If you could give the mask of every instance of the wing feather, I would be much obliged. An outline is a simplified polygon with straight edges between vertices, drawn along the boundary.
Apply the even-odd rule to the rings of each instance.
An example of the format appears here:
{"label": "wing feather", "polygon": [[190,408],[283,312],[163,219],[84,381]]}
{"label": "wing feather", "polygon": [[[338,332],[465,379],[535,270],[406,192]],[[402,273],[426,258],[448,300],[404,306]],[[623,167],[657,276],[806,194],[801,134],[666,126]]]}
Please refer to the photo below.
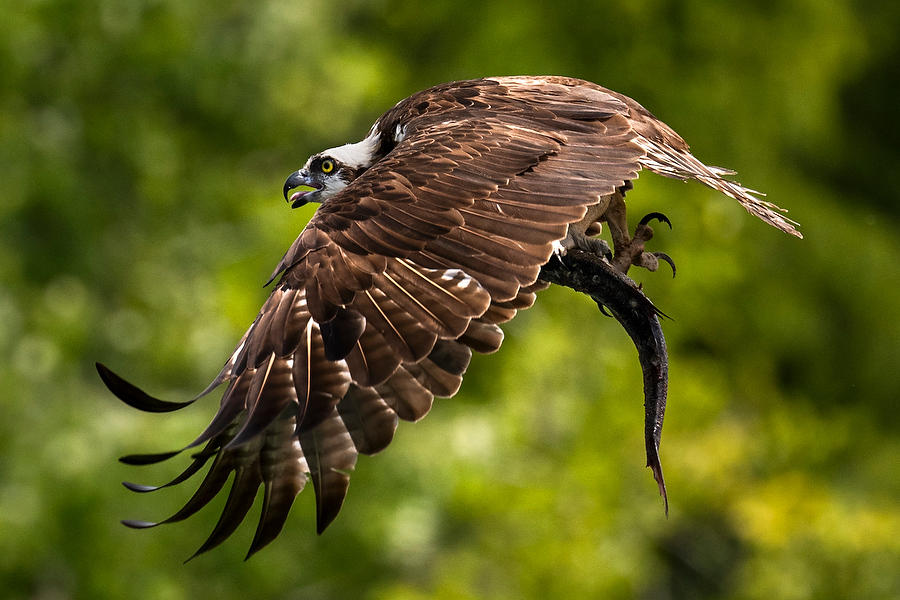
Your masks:
{"label": "wing feather", "polygon": [[428,354],[437,339],[437,335],[419,325],[418,321],[378,288],[363,292],[354,305],[365,317],[368,323],[381,332],[387,342],[402,360],[414,362]]}
{"label": "wing feather", "polygon": [[434,395],[426,388],[409,372],[408,367],[404,365],[382,384],[375,386],[374,391],[395,413],[400,419],[413,422],[421,419],[429,412],[432,406]]}
{"label": "wing feather", "polygon": [[338,410],[350,434],[357,451],[364,454],[374,454],[386,448],[391,442],[398,423],[398,415],[385,400],[381,394],[373,388],[368,388],[352,385],[338,406]]}
{"label": "wing feather", "polygon": [[364,331],[354,347],[345,359],[351,376],[351,380],[363,386],[372,386],[383,382],[393,373],[400,364],[402,360],[383,335],[368,322]]}
{"label": "wing feather", "polygon": [[229,443],[228,447],[244,443],[266,431],[270,426],[284,411],[290,407],[296,412],[298,401],[294,385],[292,369],[287,359],[276,359],[274,352],[265,367],[258,369],[248,392],[248,398],[252,403],[249,409],[249,413],[241,428],[235,436]]}
{"label": "wing feather", "polygon": [[313,427],[300,432],[299,441],[309,467],[310,477],[313,483],[316,495],[317,517],[317,532],[322,533],[329,523],[337,516],[349,486],[350,472],[355,466],[357,454],[352,438],[337,409],[333,408],[329,416]]}
{"label": "wing feather", "polygon": [[296,426],[296,416],[277,420],[266,430],[264,443],[260,455],[260,471],[264,487],[264,495],[259,523],[248,553],[248,557],[275,539],[282,529],[295,498],[304,488],[309,476],[309,468],[298,439],[295,434]]}
{"label": "wing feather", "polygon": [[[259,486],[262,480],[254,462],[255,456],[250,455],[235,468],[234,480],[225,505],[218,521],[207,539],[194,554],[192,558],[217,546],[230,536],[246,516],[253,503]],[[254,452],[259,450],[253,447]]]}
{"label": "wing feather", "polygon": [[345,360],[333,361],[326,358],[324,345],[317,324],[310,318],[302,339],[292,358],[292,381],[298,404],[297,412],[299,419],[297,426],[301,431],[315,426],[329,415],[334,407],[346,393],[352,380]]}

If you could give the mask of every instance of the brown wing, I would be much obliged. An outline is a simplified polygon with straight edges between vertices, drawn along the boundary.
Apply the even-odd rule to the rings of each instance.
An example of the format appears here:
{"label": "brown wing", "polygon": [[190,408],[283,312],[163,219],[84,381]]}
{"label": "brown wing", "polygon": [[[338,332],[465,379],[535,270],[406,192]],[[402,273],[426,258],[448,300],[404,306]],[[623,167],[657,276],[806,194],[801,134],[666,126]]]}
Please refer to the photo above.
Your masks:
{"label": "brown wing", "polygon": [[[533,303],[539,271],[571,223],[581,220],[589,206],[633,178],[643,166],[674,176],[701,177],[682,165],[688,147],[677,137],[665,139],[661,126],[600,86],[560,78],[520,79],[452,83],[406,99],[379,120],[391,128],[401,122],[404,136],[389,154],[320,208],[275,269],[281,278],[224,368],[205,392],[227,381],[220,408],[209,427],[188,448],[202,447],[184,473],[162,487],[182,482],[212,459],[212,465],[196,493],[168,522],[187,518],[219,493],[233,471],[235,476],[223,514],[200,553],[223,541],[245,517],[260,486],[264,489],[263,509],[250,555],[278,536],[294,498],[310,478],[316,491],[318,532],[329,524],[341,507],[358,453],[373,454],[388,446],[399,419],[414,421],[427,414],[434,397],[456,394],[473,350],[490,353],[500,347],[503,335],[497,326]],[[112,391],[131,405],[153,411],[173,410],[183,405],[155,400],[101,367],[101,374]],[[178,452],[124,457],[125,462],[140,464],[161,461]],[[134,527],[149,527],[158,523],[128,521]],[[135,492],[159,488],[127,484]],[[679,160],[664,162],[668,152]]]}
{"label": "brown wing", "polygon": [[[481,118],[470,105],[445,106],[409,122],[407,136],[387,157],[322,206],[277,267],[283,275],[251,327],[213,384],[229,382],[212,425],[188,447],[204,446],[186,472],[172,483],[181,482],[212,458],[213,465],[190,502],[167,522],[186,518],[219,493],[231,472],[236,474],[223,515],[201,552],[223,541],[245,516],[260,485],[264,488],[263,512],[250,551],[254,552],[278,535],[294,497],[311,478],[316,492],[318,530],[322,532],[340,508],[358,452],[373,454],[389,444],[398,419],[417,420],[427,413],[435,396],[451,396],[457,391],[473,349],[483,352],[495,351],[503,340],[498,325],[533,302],[539,268],[550,257],[553,243],[565,237],[568,224],[582,218],[587,206],[637,174],[640,153],[625,118],[614,113],[621,103],[608,96],[608,105],[585,105],[581,115],[568,104],[563,116],[526,98],[512,102],[501,93],[481,98],[482,104],[510,102],[508,114],[485,111]],[[144,463],[167,458],[170,454],[125,457],[128,462]],[[111,384],[113,391],[137,405],[132,390]],[[128,521],[128,525],[146,527],[152,523]],[[469,111],[464,122],[453,111]],[[139,491],[154,489],[128,484]]]}

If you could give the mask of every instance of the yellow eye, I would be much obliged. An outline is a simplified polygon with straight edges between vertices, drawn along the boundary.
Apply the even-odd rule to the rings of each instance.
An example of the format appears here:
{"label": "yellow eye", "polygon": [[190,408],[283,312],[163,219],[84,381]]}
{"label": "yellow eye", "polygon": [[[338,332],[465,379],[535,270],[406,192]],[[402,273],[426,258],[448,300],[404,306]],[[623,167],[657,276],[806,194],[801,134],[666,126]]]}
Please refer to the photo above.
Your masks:
{"label": "yellow eye", "polygon": [[320,167],[322,172],[327,174],[333,171],[335,166],[333,161],[329,159],[322,160]]}

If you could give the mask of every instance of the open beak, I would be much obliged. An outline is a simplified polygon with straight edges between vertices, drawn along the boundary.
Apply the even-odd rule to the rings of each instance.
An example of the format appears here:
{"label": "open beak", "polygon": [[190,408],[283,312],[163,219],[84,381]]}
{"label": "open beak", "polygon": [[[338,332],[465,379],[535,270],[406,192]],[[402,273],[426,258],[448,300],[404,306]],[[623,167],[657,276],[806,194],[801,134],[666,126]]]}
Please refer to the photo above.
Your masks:
{"label": "open beak", "polygon": [[319,188],[314,185],[310,178],[308,170],[301,169],[291,174],[285,182],[283,189],[283,194],[286,200],[291,203],[291,208],[297,208],[306,204],[307,200],[304,198],[308,193],[319,191]]}

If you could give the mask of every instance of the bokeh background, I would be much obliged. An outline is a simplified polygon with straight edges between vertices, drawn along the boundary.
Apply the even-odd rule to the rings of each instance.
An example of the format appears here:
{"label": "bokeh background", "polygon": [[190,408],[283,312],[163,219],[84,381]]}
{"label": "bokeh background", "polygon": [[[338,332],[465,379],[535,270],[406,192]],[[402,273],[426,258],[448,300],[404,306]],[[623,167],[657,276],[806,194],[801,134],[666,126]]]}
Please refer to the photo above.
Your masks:
{"label": "bokeh background", "polygon": [[[67,0],[18,0],[0,8],[0,598],[363,598],[884,599],[900,597],[900,268],[900,121],[897,117],[900,3],[862,0],[534,2]],[[99,359],[160,397],[187,400],[213,377],[267,294],[261,284],[312,212],[288,210],[280,195],[283,179],[315,151],[361,138],[378,115],[399,99],[436,82],[498,74],[562,74],[586,78],[633,96],[684,135],[701,159],[740,170],[740,180],[791,211],[807,238],[795,240],[751,218],[737,204],[706,189],[645,174],[629,197],[632,218],[655,209],[669,214],[675,230],[658,229],[653,244],[676,258],[678,275],[635,273],[666,314],[672,383],[662,449],[672,504],[668,520],[643,460],[641,379],[635,351],[621,327],[571,290],[550,290],[506,328],[507,342],[497,355],[475,357],[460,395],[437,403],[424,422],[401,425],[392,447],[377,457],[360,459],[341,517],[320,537],[315,536],[313,495],[302,493],[279,540],[244,564],[254,525],[247,524],[219,549],[182,565],[215,524],[222,501],[186,522],[140,533],[123,528],[118,518],[165,518],[190,496],[190,486],[140,496],[121,488],[122,479],[156,484],[177,473],[184,462],[134,469],[115,462],[118,455],[180,447],[204,427],[218,402],[214,396],[176,415],[144,415],[119,404],[100,384],[92,365]]]}

